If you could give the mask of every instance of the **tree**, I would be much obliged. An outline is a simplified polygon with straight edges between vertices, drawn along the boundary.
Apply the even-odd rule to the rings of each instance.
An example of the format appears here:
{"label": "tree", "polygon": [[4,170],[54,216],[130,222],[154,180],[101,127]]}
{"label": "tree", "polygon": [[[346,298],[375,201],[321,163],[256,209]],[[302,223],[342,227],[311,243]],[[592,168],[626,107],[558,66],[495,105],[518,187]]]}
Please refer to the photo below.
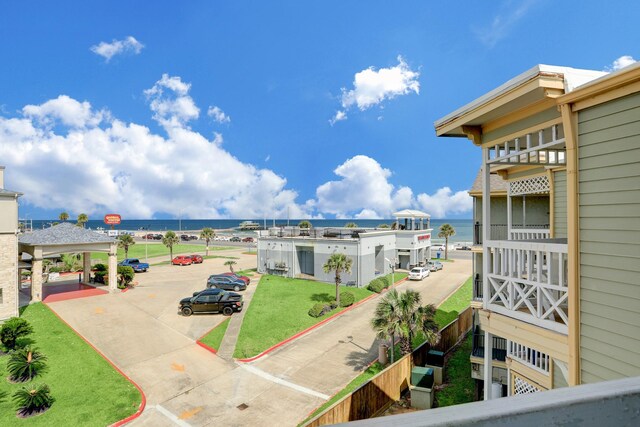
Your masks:
{"label": "tree", "polygon": [[63,264],[62,271],[67,272],[73,272],[81,270],[82,266],[80,262],[81,256],[79,253],[72,253],[68,254],[62,254],[61,257]]}
{"label": "tree", "polygon": [[3,323],[0,329],[0,340],[7,350],[11,350],[15,349],[17,340],[22,337],[31,334],[33,330],[32,326],[24,319],[16,317],[12,317]]}
{"label": "tree", "polygon": [[312,228],[312,224],[307,220],[303,220],[299,222],[298,227],[302,229],[307,229]]}
{"label": "tree", "polygon": [[7,370],[12,381],[26,381],[30,380],[46,369],[46,356],[40,352],[35,348],[28,346],[12,353],[7,364]]}
{"label": "tree", "polygon": [[86,223],[89,221],[87,220],[89,220],[87,215],[83,213],[82,213],[78,215],[77,221],[77,225],[80,227],[84,228]]}
{"label": "tree", "polygon": [[344,254],[340,253],[333,253],[329,258],[324,265],[323,269],[325,273],[335,272],[336,296],[336,302],[339,307],[340,304],[339,286],[341,282],[341,276],[340,276],[342,272],[351,273],[351,271],[353,260]]}
{"label": "tree", "polygon": [[118,247],[123,249],[125,253],[125,258],[128,258],[128,251],[130,247],[131,246],[135,244],[135,242],[132,236],[128,234],[123,234],[119,236],[118,237]]}
{"label": "tree", "polygon": [[421,297],[418,292],[410,290],[400,293],[393,288],[378,304],[371,324],[379,338],[391,337],[393,356],[394,336],[398,335],[400,339],[400,345],[403,355],[413,352],[413,338],[420,332],[431,345],[435,345],[439,341],[438,326],[434,320],[436,309],[432,304],[425,306],[420,305]]}
{"label": "tree", "polygon": [[201,239],[205,240],[206,246],[206,254],[208,257],[209,253],[209,246],[210,242],[215,236],[215,232],[212,228],[206,227],[204,228],[203,228],[200,234],[200,239]]}
{"label": "tree", "polygon": [[224,265],[229,267],[231,273],[234,273],[234,270],[233,266],[237,264],[237,262],[233,260],[229,260],[225,262]]}
{"label": "tree", "polygon": [[358,225],[357,224],[353,222],[350,222],[348,223],[343,227],[348,228],[358,228]]}
{"label": "tree", "polygon": [[67,221],[69,218],[69,214],[65,211],[64,211],[60,213],[59,218],[60,221]]}
{"label": "tree", "polygon": [[395,337],[400,334],[401,330],[400,323],[400,316],[397,309],[398,305],[396,301],[398,297],[398,293],[397,290],[393,289],[379,302],[374,313],[374,316],[371,322],[371,325],[379,339],[390,339],[391,345],[391,363],[394,363],[395,355],[394,346],[395,348]]}
{"label": "tree", "polygon": [[179,243],[179,239],[177,235],[173,231],[169,230],[165,234],[162,239],[162,243],[169,249],[170,253],[170,262],[173,258],[173,246],[178,244]]}
{"label": "tree", "polygon": [[54,400],[50,393],[49,387],[45,384],[35,385],[29,387],[24,387],[18,390],[13,394],[12,398],[14,402],[18,407],[18,413],[22,416],[27,416],[35,413],[39,413],[46,410],[53,404]]}
{"label": "tree", "polygon": [[440,230],[438,234],[439,239],[440,238],[445,238],[445,259],[448,259],[448,250],[449,244],[448,246],[449,237],[454,236],[456,232],[454,228],[450,225],[451,224],[446,223],[440,226]]}

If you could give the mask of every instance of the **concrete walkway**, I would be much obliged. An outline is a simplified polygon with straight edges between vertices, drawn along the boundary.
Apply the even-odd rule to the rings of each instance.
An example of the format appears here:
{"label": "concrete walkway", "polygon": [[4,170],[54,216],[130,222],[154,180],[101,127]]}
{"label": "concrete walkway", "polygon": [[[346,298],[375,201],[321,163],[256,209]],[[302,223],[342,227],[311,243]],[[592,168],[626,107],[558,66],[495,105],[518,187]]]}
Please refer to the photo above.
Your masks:
{"label": "concrete walkway", "polygon": [[[177,311],[179,299],[203,288],[209,274],[225,270],[224,259],[209,259],[204,264],[184,267],[158,266],[146,273],[138,275],[139,285],[129,292],[51,303],[51,307],[135,381],[145,392],[148,404],[141,417],[129,425],[158,426],[245,426],[249,425],[276,426],[295,426],[313,410],[342,388],[377,355],[377,342],[369,324],[378,297],[250,364],[237,364],[216,356],[195,344],[195,340],[224,320],[224,316],[180,316]],[[437,303],[448,295],[471,274],[471,261],[460,260],[445,264],[445,269],[420,282],[401,284],[399,289],[416,288],[421,292],[425,303]],[[242,255],[238,262],[237,269],[255,267],[255,256]]]}

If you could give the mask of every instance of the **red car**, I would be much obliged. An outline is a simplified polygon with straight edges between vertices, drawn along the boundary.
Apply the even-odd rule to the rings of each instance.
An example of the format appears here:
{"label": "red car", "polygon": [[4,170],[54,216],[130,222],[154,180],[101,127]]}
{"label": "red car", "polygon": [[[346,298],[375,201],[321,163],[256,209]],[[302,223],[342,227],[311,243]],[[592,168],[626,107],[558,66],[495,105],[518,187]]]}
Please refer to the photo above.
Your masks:
{"label": "red car", "polygon": [[195,254],[191,255],[190,256],[192,263],[197,264],[198,262],[198,264],[203,262],[203,260],[202,256]]}
{"label": "red car", "polygon": [[254,238],[252,237],[246,237],[242,239],[242,242],[249,243],[250,243],[254,242]]}
{"label": "red car", "polygon": [[228,272],[226,273],[222,273],[222,275],[229,276],[241,280],[247,284],[245,285],[249,285],[250,281],[250,278],[246,276],[242,276],[238,275],[235,273]]}
{"label": "red car", "polygon": [[185,266],[186,265],[190,265],[193,263],[192,259],[188,256],[184,256],[180,255],[182,256],[177,256],[172,260],[172,264],[175,265],[181,265]]}

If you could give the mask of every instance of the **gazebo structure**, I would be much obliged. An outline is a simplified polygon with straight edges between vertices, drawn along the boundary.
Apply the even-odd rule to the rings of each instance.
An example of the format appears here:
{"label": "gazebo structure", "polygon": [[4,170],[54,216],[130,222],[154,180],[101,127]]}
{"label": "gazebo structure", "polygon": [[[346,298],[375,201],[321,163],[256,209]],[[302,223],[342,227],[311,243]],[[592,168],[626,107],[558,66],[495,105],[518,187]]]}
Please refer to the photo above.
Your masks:
{"label": "gazebo structure", "polygon": [[[416,210],[406,209],[401,211],[393,213],[392,216],[395,217],[398,225],[398,229],[407,230],[425,230],[430,229],[430,215],[424,212]],[[404,224],[400,221],[404,220]]]}
{"label": "gazebo structure", "polygon": [[109,288],[113,293],[117,288],[117,241],[111,237],[82,228],[70,223],[62,223],[52,227],[27,233],[19,237],[19,253],[27,253],[32,256],[31,265],[32,272],[31,277],[31,301],[41,301],[43,297],[43,258],[53,254],[76,253],[83,253],[83,281],[88,282],[90,277],[91,263],[91,252],[108,252],[108,276]]}

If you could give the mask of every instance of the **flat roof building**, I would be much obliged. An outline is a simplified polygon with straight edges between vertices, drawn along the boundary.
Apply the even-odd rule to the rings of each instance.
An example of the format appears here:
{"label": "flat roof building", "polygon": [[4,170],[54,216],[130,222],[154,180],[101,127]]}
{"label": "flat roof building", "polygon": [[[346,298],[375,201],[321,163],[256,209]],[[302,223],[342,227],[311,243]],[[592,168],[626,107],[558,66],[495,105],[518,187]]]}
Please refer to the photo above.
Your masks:
{"label": "flat roof building", "polygon": [[396,221],[393,228],[325,228],[275,227],[261,232],[258,241],[257,268],[260,273],[274,274],[292,278],[308,278],[330,283],[334,281],[333,273],[325,274],[322,267],[333,253],[343,253],[353,260],[352,270],[350,274],[342,273],[342,283],[351,282],[359,287],[366,286],[372,280],[379,276],[391,273],[391,267],[406,269],[424,265],[431,257],[431,239],[430,216],[424,212],[405,210],[394,214]]}

